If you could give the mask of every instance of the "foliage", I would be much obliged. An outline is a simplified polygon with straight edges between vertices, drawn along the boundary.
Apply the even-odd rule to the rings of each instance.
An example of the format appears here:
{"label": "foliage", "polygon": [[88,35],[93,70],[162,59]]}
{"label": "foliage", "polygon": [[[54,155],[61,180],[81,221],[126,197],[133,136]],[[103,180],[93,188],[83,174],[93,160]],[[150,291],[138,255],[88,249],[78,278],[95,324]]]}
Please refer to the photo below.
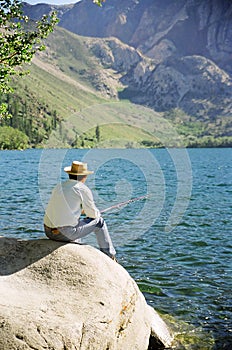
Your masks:
{"label": "foliage", "polygon": [[[46,38],[53,29],[57,22],[57,19],[55,13],[51,13],[51,15],[42,17],[41,20],[35,23],[29,23],[28,17],[23,15],[21,7],[21,0],[2,0],[0,3],[0,93],[13,92],[9,84],[12,76],[25,74],[26,72],[19,69],[24,63],[31,61],[35,52],[43,50],[45,47],[41,40]],[[2,115],[6,114],[6,105],[2,105],[0,109]]]}
{"label": "foliage", "polygon": [[28,142],[29,140],[27,136],[22,132],[18,130],[8,126],[2,126],[4,127],[0,127],[0,149],[2,150],[9,149],[7,150],[20,149],[24,149],[28,148]]}
{"label": "foliage", "polygon": [[148,140],[143,140],[140,142],[141,146],[142,146],[146,148],[162,148],[163,146],[161,142]]}
{"label": "foliage", "polygon": [[27,85],[21,97],[19,94],[18,96],[19,90],[14,95],[10,94],[6,94],[0,99],[0,103],[3,102],[8,105],[8,111],[11,115],[7,118],[3,118],[0,122],[1,126],[10,126],[19,130],[25,133],[29,138],[29,142],[32,147],[39,144],[43,141],[48,138],[52,130],[56,129],[59,119],[57,115],[57,111],[53,110],[42,101],[34,94],[28,90]]}
{"label": "foliage", "polygon": [[105,2],[105,0],[93,0],[93,3],[97,4],[98,6],[102,6],[102,2]]}
{"label": "foliage", "polygon": [[100,140],[100,128],[98,124],[96,127],[96,129],[95,131],[97,142],[101,141]]}
{"label": "foliage", "polygon": [[232,137],[230,136],[216,137],[216,138],[212,136],[205,136],[201,138],[190,139],[186,146],[189,148],[208,148],[221,147],[219,148],[228,147],[232,147]]}
{"label": "foliage", "polygon": [[[29,18],[22,13],[22,4],[21,0],[0,0],[0,94],[5,93],[13,92],[13,89],[9,85],[12,77],[16,75],[20,76],[29,72],[22,70],[22,64],[30,62],[37,51],[41,51],[45,49],[45,47],[42,41],[44,39],[52,32],[58,20],[55,13],[53,11],[49,16],[45,15],[39,21],[35,22],[29,21]],[[3,117],[9,117],[8,105],[5,102],[0,105],[0,119]],[[96,4],[100,7],[105,0],[92,0]]]}
{"label": "foliage", "polygon": [[2,103],[1,105],[0,103],[0,119],[1,121],[1,116],[7,115],[7,104],[6,103]]}

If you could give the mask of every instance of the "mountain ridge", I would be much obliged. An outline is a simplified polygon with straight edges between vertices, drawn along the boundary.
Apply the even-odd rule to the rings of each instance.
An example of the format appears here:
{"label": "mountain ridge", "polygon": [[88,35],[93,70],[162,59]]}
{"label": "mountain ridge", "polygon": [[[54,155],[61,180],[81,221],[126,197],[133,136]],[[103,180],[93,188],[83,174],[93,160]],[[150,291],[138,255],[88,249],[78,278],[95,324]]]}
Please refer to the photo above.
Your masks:
{"label": "mountain ridge", "polygon": [[60,21],[59,26],[77,34],[84,36],[97,37],[115,37],[119,39],[123,42],[139,50],[144,54],[154,59],[154,47],[165,39],[171,50],[172,45],[175,53],[180,56],[201,55],[212,60],[223,69],[232,72],[232,64],[230,59],[232,51],[232,45],[230,40],[232,4],[229,0],[189,0],[177,0],[179,1],[167,0],[163,1],[157,0],[130,0],[126,1],[120,0],[105,1],[101,8],[90,3],[89,0],[83,0],[71,5],[53,5],[43,4],[31,5],[24,3],[24,11],[32,18],[36,19],[44,13],[48,13],[52,10],[57,10]]}

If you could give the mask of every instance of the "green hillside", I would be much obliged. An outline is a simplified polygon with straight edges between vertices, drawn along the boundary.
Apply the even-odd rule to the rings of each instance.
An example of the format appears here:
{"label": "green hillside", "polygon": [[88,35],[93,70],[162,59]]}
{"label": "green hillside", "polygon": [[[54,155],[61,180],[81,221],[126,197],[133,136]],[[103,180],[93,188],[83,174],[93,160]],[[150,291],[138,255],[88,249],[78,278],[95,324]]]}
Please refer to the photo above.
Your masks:
{"label": "green hillside", "polygon": [[[113,88],[119,91],[122,87],[119,74],[111,70],[104,70],[97,59],[85,44],[86,39],[66,31],[58,27],[49,37],[46,42],[47,50],[35,58],[29,68],[30,74],[13,82],[14,90],[13,94],[1,97],[1,101],[7,101],[12,118],[4,121],[1,126],[7,125],[24,132],[29,137],[29,146],[38,147],[148,147],[219,146],[228,146],[232,144],[230,135],[232,127],[232,118],[226,117],[212,123],[198,121],[192,116],[187,116],[180,110],[171,111],[165,115],[156,112],[151,109],[131,103],[127,100],[119,100],[100,89],[101,84],[114,84]],[[4,148],[1,143],[0,148]]]}

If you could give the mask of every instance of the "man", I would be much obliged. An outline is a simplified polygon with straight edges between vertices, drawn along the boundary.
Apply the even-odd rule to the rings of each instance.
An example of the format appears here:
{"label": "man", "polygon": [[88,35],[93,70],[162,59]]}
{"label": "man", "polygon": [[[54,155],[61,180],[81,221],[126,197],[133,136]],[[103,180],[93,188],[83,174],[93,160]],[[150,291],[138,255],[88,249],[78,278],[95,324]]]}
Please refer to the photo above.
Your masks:
{"label": "man", "polygon": [[[114,260],[116,253],[111,240],[106,223],[100,214],[100,211],[96,208],[91,190],[84,184],[88,175],[94,172],[87,169],[87,164],[77,161],[73,161],[71,167],[65,167],[64,171],[69,174],[69,178],[67,181],[57,184],[53,190],[46,211],[44,218],[44,228],[47,237],[53,240],[72,242],[80,242],[80,239],[93,232],[97,235],[96,236],[100,250]],[[80,219],[81,213],[86,215],[85,219]]]}

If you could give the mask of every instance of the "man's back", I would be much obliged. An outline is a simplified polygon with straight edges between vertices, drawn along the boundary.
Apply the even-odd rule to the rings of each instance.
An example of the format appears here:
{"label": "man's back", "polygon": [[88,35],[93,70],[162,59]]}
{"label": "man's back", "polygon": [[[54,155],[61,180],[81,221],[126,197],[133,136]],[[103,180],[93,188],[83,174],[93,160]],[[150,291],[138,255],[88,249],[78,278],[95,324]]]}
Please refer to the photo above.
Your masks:
{"label": "man's back", "polygon": [[79,181],[69,179],[62,183],[57,184],[53,191],[47,207],[45,216],[44,221],[45,225],[50,227],[73,226],[77,225],[82,209],[84,210],[86,215],[92,218],[95,218],[100,216],[99,210],[96,207],[94,203],[92,193],[88,187],[83,183]]}
{"label": "man's back", "polygon": [[77,225],[81,212],[81,203],[82,201],[80,193],[78,189],[79,182],[72,180],[68,180],[64,182],[57,184],[55,188],[53,189],[52,194],[47,207],[44,219],[45,224],[50,227],[73,226]]}

